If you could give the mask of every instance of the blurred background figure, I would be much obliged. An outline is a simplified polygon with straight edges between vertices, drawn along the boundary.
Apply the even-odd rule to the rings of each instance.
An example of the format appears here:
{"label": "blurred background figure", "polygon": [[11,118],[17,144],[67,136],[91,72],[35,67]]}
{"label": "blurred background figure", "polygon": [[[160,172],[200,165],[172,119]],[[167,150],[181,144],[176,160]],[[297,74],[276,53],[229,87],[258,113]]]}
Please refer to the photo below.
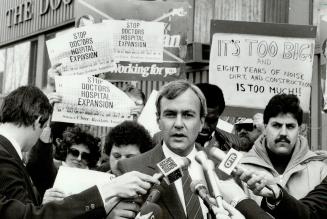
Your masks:
{"label": "blurred background figure", "polygon": [[263,133],[264,129],[263,119],[263,115],[262,113],[258,113],[253,116],[253,119],[247,118],[242,118],[234,124],[234,127],[235,133],[240,139],[243,151],[249,151],[252,147],[259,136]]}
{"label": "blurred background figure", "polygon": [[136,106],[136,107],[131,110],[131,114],[133,115],[133,119],[136,120],[138,120],[137,119],[141,113],[144,107],[146,102],[146,98],[144,93],[139,89],[135,87],[135,86],[131,84],[127,84],[126,87],[123,88],[123,91],[135,102]]}
{"label": "blurred background figure", "polygon": [[123,159],[133,157],[145,152],[153,148],[153,143],[150,135],[148,131],[141,125],[135,121],[125,121],[112,129],[108,134],[106,138],[106,142],[104,148],[105,153],[109,156],[109,162],[102,164],[97,170],[105,172],[109,171],[115,175],[119,175],[119,172],[117,172],[117,162]]}

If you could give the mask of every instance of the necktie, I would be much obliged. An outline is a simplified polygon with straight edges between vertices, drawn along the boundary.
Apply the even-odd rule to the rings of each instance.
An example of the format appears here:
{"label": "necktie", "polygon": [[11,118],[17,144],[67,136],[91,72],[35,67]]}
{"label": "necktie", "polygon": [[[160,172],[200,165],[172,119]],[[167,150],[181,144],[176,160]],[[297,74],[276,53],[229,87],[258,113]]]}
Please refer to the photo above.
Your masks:
{"label": "necktie", "polygon": [[190,186],[192,180],[187,169],[186,168],[183,172],[182,182],[184,195],[185,203],[187,214],[187,218],[190,219],[203,219],[202,211],[200,206],[200,202],[199,201],[198,196],[191,191]]}

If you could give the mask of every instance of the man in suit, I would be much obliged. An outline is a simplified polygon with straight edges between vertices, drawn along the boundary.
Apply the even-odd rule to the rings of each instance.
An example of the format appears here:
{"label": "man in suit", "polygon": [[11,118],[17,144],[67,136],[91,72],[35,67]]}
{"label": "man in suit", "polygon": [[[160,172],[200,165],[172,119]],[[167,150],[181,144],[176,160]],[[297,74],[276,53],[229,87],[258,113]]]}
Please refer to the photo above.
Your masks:
{"label": "man in suit", "polygon": [[[190,166],[184,172],[184,176],[176,181],[172,185],[168,185],[163,181],[159,187],[161,195],[157,203],[161,208],[163,213],[163,218],[168,219],[173,218],[177,219],[194,218],[206,218],[207,212],[206,208],[196,195],[190,197],[186,187],[189,187],[189,180],[204,180],[204,174],[201,166],[195,160],[195,153],[203,148],[195,144],[195,141],[204,124],[204,122],[207,111],[205,98],[199,88],[186,81],[180,80],[168,83],[160,90],[156,101],[157,117],[157,121],[162,133],[163,139],[162,143],[157,145],[151,150],[136,157],[123,160],[118,162],[118,170],[122,173],[135,170],[151,175],[157,172],[156,164],[165,158],[170,157],[177,159],[181,157],[187,157],[191,162]],[[190,179],[185,177],[190,175]]]}
{"label": "man in suit", "polygon": [[22,160],[22,152],[27,152],[35,145],[41,134],[43,127],[47,124],[52,111],[52,107],[47,97],[43,94],[41,90],[32,86],[24,86],[16,89],[6,96],[2,105],[0,119],[0,196],[1,203],[0,208],[0,218],[13,219],[22,218],[26,219],[31,218],[49,219],[54,218],[103,218],[110,211],[110,207],[108,200],[117,196],[123,198],[136,197],[141,194],[145,194],[150,187],[152,183],[159,183],[156,179],[141,173],[134,172],[118,177],[102,186],[95,186],[76,195],[70,196],[60,201],[51,202],[41,206],[41,201]]}

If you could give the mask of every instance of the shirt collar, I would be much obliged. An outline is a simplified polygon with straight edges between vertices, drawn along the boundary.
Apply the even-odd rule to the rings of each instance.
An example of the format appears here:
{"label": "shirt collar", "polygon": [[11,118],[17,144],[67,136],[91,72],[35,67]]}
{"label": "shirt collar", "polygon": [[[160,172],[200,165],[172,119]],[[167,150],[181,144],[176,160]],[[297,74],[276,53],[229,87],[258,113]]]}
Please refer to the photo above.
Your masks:
{"label": "shirt collar", "polygon": [[20,158],[22,160],[23,158],[20,145],[17,142],[10,134],[10,133],[4,130],[1,130],[0,134],[2,135],[9,140],[9,141],[13,146]]}
{"label": "shirt collar", "polygon": [[[163,152],[165,156],[166,157],[170,157],[177,159],[181,157],[181,156],[175,153],[169,149],[167,145],[166,145],[164,141],[162,147],[163,151]],[[192,162],[195,158],[195,154],[196,156],[197,151],[195,147],[195,145],[194,143],[192,151],[186,156],[185,157],[189,158]]]}

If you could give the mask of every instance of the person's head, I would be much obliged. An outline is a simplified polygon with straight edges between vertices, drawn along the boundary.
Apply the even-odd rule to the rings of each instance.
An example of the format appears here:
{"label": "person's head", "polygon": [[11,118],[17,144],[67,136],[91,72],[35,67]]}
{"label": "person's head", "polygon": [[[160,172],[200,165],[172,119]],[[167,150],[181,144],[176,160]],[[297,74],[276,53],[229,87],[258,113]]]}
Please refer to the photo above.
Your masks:
{"label": "person's head", "polygon": [[54,154],[54,158],[59,159],[60,159],[60,154],[58,150],[57,149],[62,141],[63,137],[63,134],[65,130],[69,127],[74,127],[74,125],[73,123],[57,122],[51,122],[50,125],[51,131],[52,145],[54,146],[55,152]]}
{"label": "person's head", "polygon": [[251,149],[254,143],[258,137],[262,134],[263,130],[262,125],[263,127],[263,114],[259,113],[255,115],[255,116],[259,117],[255,123],[253,119],[246,119],[244,118],[234,124],[235,129],[235,133],[240,139],[242,147],[245,151],[247,151]]}
{"label": "person's head", "polygon": [[142,111],[144,107],[146,102],[146,98],[144,93],[142,91],[131,84],[127,84],[123,90],[134,102],[136,106],[132,113],[134,117],[134,120],[136,120]]}
{"label": "person's head", "polygon": [[124,87],[123,91],[134,101],[137,106],[144,106],[146,102],[146,98],[144,93],[142,91],[131,84],[128,84]]}
{"label": "person's head", "polygon": [[95,167],[100,157],[100,149],[99,145],[100,139],[94,137],[90,134],[81,130],[79,127],[68,127],[63,134],[62,140],[59,146],[61,154],[61,160],[65,161],[66,165],[70,167],[83,168],[81,169],[91,168]]}
{"label": "person's head", "polygon": [[168,148],[180,156],[185,156],[189,154],[193,148],[196,139],[204,124],[205,117],[207,113],[206,101],[204,95],[198,87],[184,80],[176,80],[178,81],[173,81],[163,86],[159,92],[156,102],[157,120],[159,127],[163,134],[163,139]]}
{"label": "person's head", "polygon": [[109,161],[111,170],[115,175],[117,172],[117,164],[119,160],[136,156],[149,150],[153,147],[152,139],[149,133],[143,126],[138,123],[134,121],[125,121],[111,129],[106,138],[105,147],[104,145],[105,152],[109,157]]}
{"label": "person's head", "polygon": [[217,86],[212,84],[206,83],[199,83],[195,85],[201,90],[205,97],[207,105],[207,116],[206,116],[204,125],[200,133],[199,134],[197,141],[201,142],[209,140],[212,134],[215,130],[220,116],[223,112],[225,108],[225,102],[222,90]]}
{"label": "person's head", "polygon": [[21,86],[10,93],[4,98],[1,109],[0,119],[0,123],[7,124],[5,123],[12,124],[18,128],[21,127],[26,128],[26,138],[22,150],[25,151],[29,151],[30,148],[35,145],[37,141],[40,136],[42,131],[52,112],[52,107],[48,99],[42,91],[38,88],[34,86]]}
{"label": "person's head", "polygon": [[266,127],[265,132],[267,144],[268,149],[275,154],[280,155],[290,155],[293,151],[295,145],[299,134],[299,126],[302,124],[303,114],[299,99],[295,95],[291,94],[278,94],[271,98],[269,102],[264,111],[264,123]]}

